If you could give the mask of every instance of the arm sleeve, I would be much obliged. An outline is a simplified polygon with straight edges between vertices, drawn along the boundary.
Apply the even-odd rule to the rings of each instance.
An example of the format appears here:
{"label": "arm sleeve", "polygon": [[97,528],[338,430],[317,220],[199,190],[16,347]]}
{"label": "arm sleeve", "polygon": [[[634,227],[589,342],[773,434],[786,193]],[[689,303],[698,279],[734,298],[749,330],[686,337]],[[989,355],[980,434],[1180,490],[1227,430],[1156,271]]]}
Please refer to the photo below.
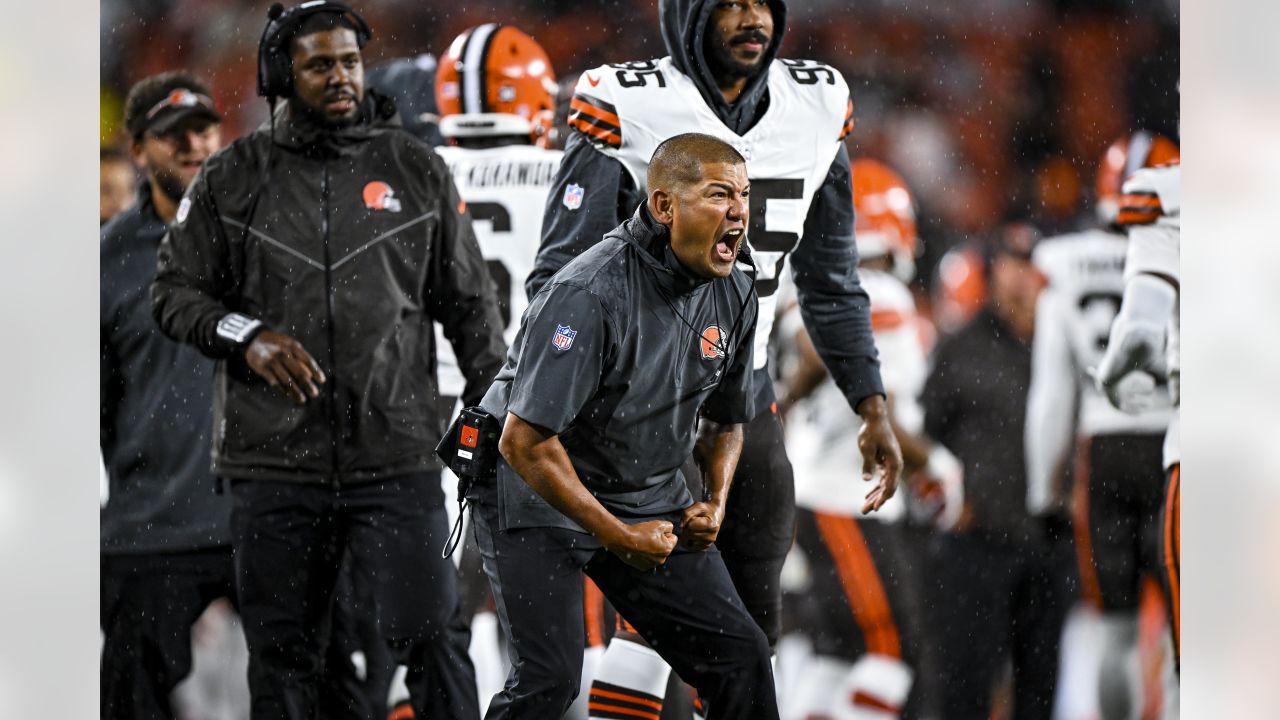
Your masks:
{"label": "arm sleeve", "polygon": [[559,434],[566,429],[596,392],[612,354],[613,336],[606,310],[598,297],[585,290],[571,286],[556,284],[535,299],[526,314],[521,333],[523,337],[511,390],[508,411],[528,422]]}
{"label": "arm sleeve", "polygon": [[425,304],[433,318],[439,322],[444,335],[449,340],[466,383],[462,397],[466,406],[478,404],[502,365],[505,346],[502,334],[503,324],[498,309],[497,293],[479,248],[469,217],[459,211],[461,199],[442,160],[432,153],[430,163],[444,196],[440,204],[441,217],[438,242],[426,279]]}
{"label": "arm sleeve", "polygon": [[869,297],[859,281],[857,271],[858,257],[855,243],[851,180],[847,153],[841,144],[823,185],[816,193],[805,223],[804,235],[792,259],[793,274],[803,319],[814,345],[837,385],[854,409],[866,397],[884,393],[880,377],[878,356],[872,334]]}
{"label": "arm sleeve", "polygon": [[1069,330],[1064,304],[1069,300],[1050,286],[1041,293],[1036,306],[1036,332],[1033,339],[1031,384],[1028,395],[1027,414],[1024,435],[1027,469],[1027,507],[1032,513],[1040,514],[1049,510],[1054,501],[1054,474],[1068,451],[1071,443],[1077,379],[1068,342]]}
{"label": "arm sleeve", "polygon": [[[736,350],[732,355],[732,360],[717,388],[703,404],[703,414],[709,419],[722,424],[746,423],[751,421],[756,388],[754,384],[754,338],[758,314],[758,302],[753,293],[745,308],[740,330],[734,340]],[[744,290],[750,292],[749,287]]]}
{"label": "arm sleeve", "polygon": [[[540,245],[532,271],[525,283],[527,296],[532,299],[559,269],[601,240],[605,234],[616,227],[635,210],[643,196],[620,160],[608,156],[594,146],[593,142],[577,130],[570,133],[566,150],[546,200]],[[570,185],[577,185],[582,191],[581,204],[572,209],[565,203],[566,192]]]}
{"label": "arm sleeve", "polygon": [[187,208],[186,217],[171,225],[159,248],[156,277],[151,287],[153,315],[163,333],[174,340],[193,345],[206,355],[215,359],[229,356],[240,346],[238,342],[218,333],[220,321],[232,312],[224,300],[234,285],[232,249],[219,216],[206,173],[202,170],[188,190],[182,202]]}

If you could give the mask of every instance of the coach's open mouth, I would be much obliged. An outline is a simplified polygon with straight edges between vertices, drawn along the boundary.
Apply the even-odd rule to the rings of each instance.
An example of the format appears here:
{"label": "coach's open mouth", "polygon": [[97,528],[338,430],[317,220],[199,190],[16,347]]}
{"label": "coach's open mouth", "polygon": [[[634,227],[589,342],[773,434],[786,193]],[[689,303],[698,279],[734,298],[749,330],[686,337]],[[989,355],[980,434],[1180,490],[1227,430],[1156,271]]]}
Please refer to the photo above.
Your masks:
{"label": "coach's open mouth", "polygon": [[715,246],[716,253],[720,260],[730,262],[736,259],[741,241],[743,237],[743,230],[739,228],[730,230],[720,237]]}

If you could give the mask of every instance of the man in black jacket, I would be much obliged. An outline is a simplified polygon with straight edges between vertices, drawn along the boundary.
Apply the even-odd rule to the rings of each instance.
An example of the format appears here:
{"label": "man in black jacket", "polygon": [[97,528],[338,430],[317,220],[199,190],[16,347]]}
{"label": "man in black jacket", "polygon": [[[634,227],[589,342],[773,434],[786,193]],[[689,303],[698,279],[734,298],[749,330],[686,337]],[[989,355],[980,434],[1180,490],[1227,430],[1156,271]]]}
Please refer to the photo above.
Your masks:
{"label": "man in black jacket", "polygon": [[[496,483],[478,484],[472,494],[476,537],[510,647],[513,666],[505,688],[489,706],[489,720],[559,718],[577,693],[583,655],[583,571],[677,671],[709,700],[713,718],[778,718],[767,640],[745,608],[715,547],[751,407],[753,338],[758,309],[750,279],[736,266],[748,218],[749,183],[742,158],[729,144],[692,132],[669,139],[656,149],[649,175],[652,193],[632,217],[563,269],[529,305],[505,365],[481,404],[493,416],[504,419]],[[592,698],[591,709],[616,717],[657,715],[646,699],[612,693]],[[694,449],[700,415],[703,419],[702,492],[691,498],[682,467]]]}
{"label": "man in black jacket", "polygon": [[474,717],[478,712],[466,627],[458,615],[455,568],[439,554],[448,530],[437,461],[431,453],[448,420],[437,411],[432,321],[441,322],[467,380],[464,400],[476,402],[501,364],[502,342],[496,299],[467,216],[443,163],[426,146],[394,125],[394,104],[364,90],[361,47],[369,35],[364,22],[343,5],[307,3],[273,21],[264,37],[264,53],[283,57],[288,68],[286,103],[273,130],[261,129],[212,157],[178,208],[176,220],[161,248],[153,298],[155,315],[165,333],[219,359],[214,447],[215,472],[230,481],[238,589],[249,648],[254,718],[309,717],[314,710],[324,624],[342,551],[347,550],[359,582],[372,583],[381,631],[408,670],[410,691],[420,717]]}
{"label": "man in black jacket", "polygon": [[172,718],[169,693],[192,669],[190,627],[213,601],[233,594],[228,499],[215,494],[206,451],[211,433],[213,361],[162,336],[152,319],[147,291],[155,275],[155,254],[184,190],[205,160],[221,146],[220,119],[205,85],[187,73],[174,72],[148,77],[132,87],[126,101],[126,125],[132,136],[131,154],[148,179],[138,190],[138,202],[104,227],[100,244],[100,445],[109,481],[108,502],[101,510],[101,626],[103,633],[100,706],[102,718]]}
{"label": "man in black jacket", "polygon": [[1067,611],[1076,598],[1070,529],[1062,520],[1034,517],[1027,512],[1024,429],[1031,374],[1031,342],[1035,327],[1035,305],[1043,279],[1030,260],[1035,231],[1019,222],[1004,229],[987,266],[991,295],[986,306],[955,334],[939,343],[922,395],[925,433],[951,450],[964,465],[964,508],[955,528],[932,537],[925,590],[929,636],[936,649],[940,703],[948,720],[979,720],[991,717],[992,687],[1003,663],[1012,658],[1014,693],[1013,717],[1046,720],[1052,716],[1058,672],[1059,642]]}

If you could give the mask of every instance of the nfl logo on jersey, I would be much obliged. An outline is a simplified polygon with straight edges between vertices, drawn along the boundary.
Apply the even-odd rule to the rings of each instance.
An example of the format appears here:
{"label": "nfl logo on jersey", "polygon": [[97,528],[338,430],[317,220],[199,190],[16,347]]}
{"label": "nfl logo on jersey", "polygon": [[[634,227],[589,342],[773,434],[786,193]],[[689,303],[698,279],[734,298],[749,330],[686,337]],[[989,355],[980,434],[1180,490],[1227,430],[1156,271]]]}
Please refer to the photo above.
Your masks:
{"label": "nfl logo on jersey", "polygon": [[567,325],[557,325],[556,331],[551,342],[555,348],[560,351],[567,351],[572,345],[577,332]]}
{"label": "nfl logo on jersey", "polygon": [[580,207],[583,200],[584,190],[580,185],[574,184],[569,184],[566,189],[562,201],[564,206],[570,210],[575,210]]}

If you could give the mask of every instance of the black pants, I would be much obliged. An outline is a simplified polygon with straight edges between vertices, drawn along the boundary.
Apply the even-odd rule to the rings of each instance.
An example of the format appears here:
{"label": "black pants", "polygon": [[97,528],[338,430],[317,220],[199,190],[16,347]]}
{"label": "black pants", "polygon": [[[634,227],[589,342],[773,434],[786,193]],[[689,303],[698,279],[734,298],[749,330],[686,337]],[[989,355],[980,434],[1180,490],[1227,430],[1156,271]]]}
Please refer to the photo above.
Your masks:
{"label": "black pants", "polygon": [[795,497],[793,469],[786,454],[782,425],[775,411],[768,407],[744,427],[744,444],[728,497],[724,521],[716,543],[734,585],[751,615],[765,634],[771,646],[775,645],[781,633],[782,604],[781,571],[793,540],[795,529]]}
{"label": "black pants", "polygon": [[214,600],[232,596],[232,556],[229,547],[199,551],[134,555],[102,555],[100,571],[100,626],[104,634],[101,664],[100,710],[103,720],[145,720],[174,718],[169,701],[170,693],[192,670],[191,627]]}
{"label": "black pants", "polygon": [[233,484],[232,532],[236,555],[236,582],[250,655],[249,674],[253,719],[311,719],[316,709],[330,611],[342,553],[349,552],[354,582],[371,588],[375,607],[352,607],[353,611],[376,614],[379,630],[398,661],[408,667],[407,683],[418,717],[471,719],[479,715],[473,668],[467,650],[470,634],[458,611],[455,567],[440,555],[448,530],[438,473],[419,473],[334,489],[323,485],[245,480]]}
{"label": "black pants", "polygon": [[387,700],[396,665],[389,648],[379,632],[375,615],[370,609],[375,605],[372,588],[355,580],[351,562],[347,560],[340,571],[332,609],[331,633],[325,656],[324,679],[320,682],[319,720],[384,720],[388,712]]}
{"label": "black pants", "polygon": [[932,571],[924,587],[933,627],[929,637],[937,643],[940,703],[945,720],[987,720],[990,715],[993,682],[1004,663],[1011,658],[1014,676],[1014,720],[1049,720],[1052,714],[1059,663],[1060,636],[1067,612],[1077,597],[1072,547],[1065,528],[1041,543],[1003,543],[974,534],[938,534],[933,541]]}
{"label": "black pants", "polygon": [[1073,492],[1073,520],[1082,590],[1086,600],[1101,610],[1137,612],[1143,577],[1158,578],[1162,569],[1160,563],[1161,533],[1160,515],[1165,497],[1165,476],[1161,469],[1163,434],[1115,434],[1082,439],[1078,443]]}
{"label": "black pants", "polygon": [[[586,572],[616,608],[683,679],[693,684],[708,703],[711,718],[776,719],[778,715],[767,641],[740,601],[717,550],[698,552],[677,548],[663,566],[643,573],[625,564],[590,535],[551,527],[499,531],[495,494],[489,489],[473,497],[472,519],[485,570],[491,582],[501,624],[510,639],[509,652],[513,667],[504,690],[494,698],[485,718],[537,720],[560,717],[578,694],[584,645],[582,572]],[[592,714],[628,718],[651,708],[630,708],[620,701],[617,708],[594,709]]]}

